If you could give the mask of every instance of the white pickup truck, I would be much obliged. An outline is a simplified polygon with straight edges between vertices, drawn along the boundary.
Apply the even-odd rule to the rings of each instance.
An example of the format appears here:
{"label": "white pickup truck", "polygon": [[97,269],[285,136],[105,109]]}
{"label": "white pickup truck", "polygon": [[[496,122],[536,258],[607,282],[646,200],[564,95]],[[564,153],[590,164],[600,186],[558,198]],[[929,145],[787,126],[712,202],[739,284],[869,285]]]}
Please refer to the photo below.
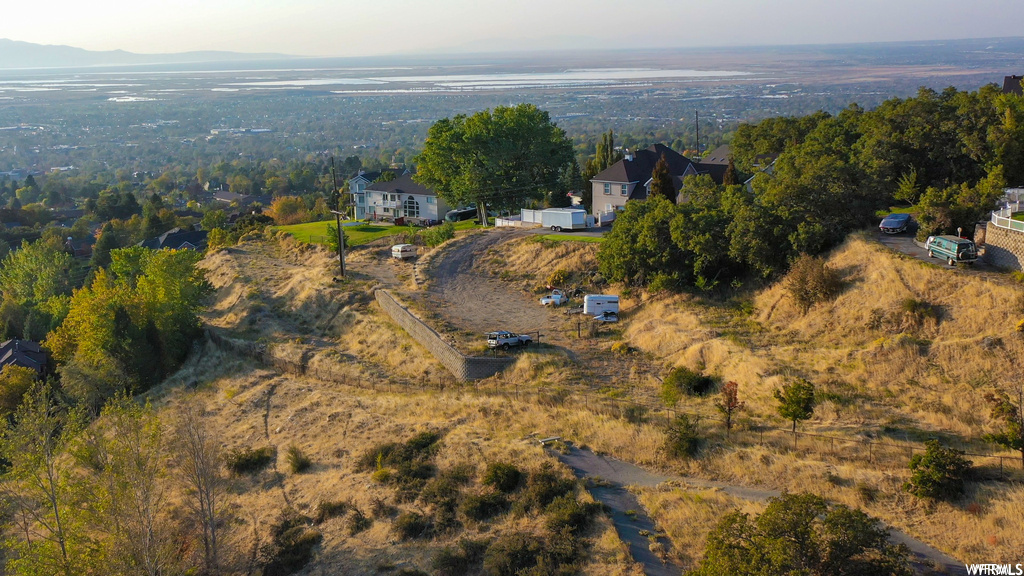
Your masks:
{"label": "white pickup truck", "polygon": [[554,289],[550,294],[540,299],[540,303],[545,306],[549,305],[558,306],[568,301],[568,296],[558,289]]}

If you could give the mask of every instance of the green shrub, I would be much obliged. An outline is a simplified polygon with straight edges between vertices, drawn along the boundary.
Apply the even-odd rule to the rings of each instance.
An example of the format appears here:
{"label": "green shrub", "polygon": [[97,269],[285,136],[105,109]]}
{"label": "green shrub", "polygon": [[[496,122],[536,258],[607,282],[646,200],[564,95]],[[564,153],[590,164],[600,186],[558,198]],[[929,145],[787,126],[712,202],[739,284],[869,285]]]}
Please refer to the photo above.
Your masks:
{"label": "green shrub", "polygon": [[432,560],[431,566],[437,576],[462,576],[473,571],[481,562],[489,544],[485,541],[478,541],[463,539],[459,543],[457,548],[448,546],[439,551]]}
{"label": "green shrub", "polygon": [[627,405],[623,410],[622,415],[625,420],[633,424],[640,424],[646,422],[648,409],[643,406],[635,404]]}
{"label": "green shrub", "polygon": [[403,540],[426,537],[430,535],[431,527],[430,521],[425,517],[417,513],[411,512],[407,512],[398,516],[391,527],[398,537]]}
{"label": "green shrub", "polygon": [[492,493],[494,492],[477,495],[470,495],[465,498],[461,506],[462,513],[468,518],[475,521],[484,521],[509,510],[510,503],[507,497],[500,493]]}
{"label": "green shrub", "polygon": [[276,451],[274,447],[268,446],[254,449],[237,449],[228,454],[226,461],[227,466],[232,473],[236,475],[249,474],[254,474],[264,469],[273,462],[276,456]]}
{"label": "green shrub", "polygon": [[564,269],[558,269],[550,274],[547,280],[547,285],[555,287],[560,287],[564,285],[568,282],[570,276],[568,271]]}
{"label": "green shrub", "polygon": [[831,301],[838,296],[842,288],[842,280],[838,272],[826,265],[825,260],[819,257],[810,256],[805,254],[800,256],[794,262],[785,281],[785,288],[805,313],[816,303]]}
{"label": "green shrub", "polygon": [[931,440],[926,443],[925,453],[914,454],[909,463],[911,474],[910,480],[904,484],[904,490],[919,497],[940,500],[955,500],[963,494],[964,482],[973,462],[964,458],[964,453],[958,450],[944,447],[936,440]]}
{"label": "green shrub", "polygon": [[555,499],[544,509],[547,515],[546,526],[553,532],[558,532],[564,529],[568,529],[570,533],[577,536],[588,528],[594,515],[602,508],[599,503],[579,503],[574,496],[566,495]]}
{"label": "green shrub", "polygon": [[367,517],[357,508],[353,507],[352,512],[348,518],[347,523],[347,529],[349,536],[353,536],[371,527],[373,521]]}
{"label": "green shrub", "polygon": [[317,530],[309,527],[310,519],[297,513],[293,510],[289,509],[283,512],[280,519],[271,529],[272,542],[262,548],[261,553],[264,565],[263,576],[286,576],[300,570],[309,563],[313,556],[315,548],[322,541],[322,534]]}
{"label": "green shrub", "polygon": [[703,396],[713,391],[718,385],[718,379],[683,367],[676,367],[667,374],[661,386],[661,399],[668,406],[675,406],[683,396]]}
{"label": "green shrub", "polygon": [[288,448],[286,455],[286,459],[292,472],[296,474],[302,473],[308,470],[312,465],[312,461],[297,447],[293,445]]}
{"label": "green shrub", "polygon": [[314,519],[315,524],[319,524],[330,518],[340,516],[345,514],[352,505],[346,501],[325,501],[321,500],[315,508],[316,512]]}
{"label": "green shrub", "polygon": [[455,225],[449,222],[429,228],[419,232],[424,244],[431,247],[435,247],[455,237]]}
{"label": "green shrub", "polygon": [[669,456],[677,458],[693,458],[698,454],[702,441],[699,432],[697,419],[685,414],[677,416],[669,426],[666,435],[666,451]]}
{"label": "green shrub", "polygon": [[518,504],[522,510],[544,509],[556,499],[563,496],[574,494],[576,485],[575,480],[564,478],[555,472],[550,463],[545,462],[540,469],[530,473],[525,486],[520,496]]}
{"label": "green shrub", "polygon": [[510,493],[518,488],[523,478],[523,473],[513,464],[501,462],[494,462],[487,465],[482,481],[483,485],[492,486],[503,493]]}
{"label": "green shrub", "polygon": [[537,560],[543,553],[544,545],[537,537],[523,533],[512,533],[499,538],[489,546],[484,555],[483,564],[484,572],[490,576],[515,576],[525,572],[537,564]]}

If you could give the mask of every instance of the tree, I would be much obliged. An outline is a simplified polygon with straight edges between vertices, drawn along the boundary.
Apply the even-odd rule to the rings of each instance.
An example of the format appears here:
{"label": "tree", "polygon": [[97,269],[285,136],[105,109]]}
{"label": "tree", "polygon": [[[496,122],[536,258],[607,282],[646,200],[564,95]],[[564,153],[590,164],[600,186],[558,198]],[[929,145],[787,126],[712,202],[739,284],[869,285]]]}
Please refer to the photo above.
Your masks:
{"label": "tree", "polygon": [[48,386],[41,384],[28,394],[12,420],[8,422],[0,442],[0,452],[9,464],[2,478],[7,494],[14,508],[13,513],[24,536],[11,542],[16,554],[6,567],[14,574],[62,574],[66,576],[89,572],[85,567],[91,564],[89,557],[94,550],[84,526],[83,504],[79,499],[77,477],[71,459],[66,457],[69,448],[82,429],[84,419],[80,412],[68,412],[55,405]]}
{"label": "tree", "polygon": [[670,173],[666,157],[663,153],[661,157],[656,163],[652,171],[650,190],[650,196],[661,196],[673,203],[676,203],[677,197],[677,191],[674,186],[672,177]]}
{"label": "tree", "polygon": [[906,491],[919,497],[942,500],[954,500],[963,494],[965,477],[973,463],[965,459],[962,451],[944,447],[936,440],[928,440],[924,453],[914,454],[909,463],[912,478],[902,486]]}
{"label": "tree", "polygon": [[0,371],[0,416],[8,416],[14,413],[22,403],[24,397],[34,386],[38,380],[38,376],[35,370],[11,364],[7,364]]}
{"label": "tree", "polygon": [[688,272],[692,268],[690,256],[683,252],[672,239],[672,223],[679,213],[679,207],[660,196],[653,196],[644,202],[628,202],[623,211],[618,213],[614,226],[602,244],[597,256],[600,273],[612,281],[619,281],[632,286],[645,286],[653,284],[660,289],[678,287],[689,279]]}
{"label": "tree", "polygon": [[842,281],[837,271],[827,265],[823,258],[811,256],[804,254],[797,258],[785,280],[785,286],[786,290],[805,314],[815,303],[831,301],[837,297],[842,287]]}
{"label": "tree", "polygon": [[737,174],[733,158],[731,155],[728,160],[728,164],[723,176],[723,186],[730,186],[738,184],[737,179]]}
{"label": "tree", "polygon": [[308,219],[308,212],[304,201],[300,197],[294,196],[280,196],[274,199],[268,211],[269,214],[278,225],[286,225],[304,222]]}
{"label": "tree", "polygon": [[813,415],[815,404],[815,389],[813,384],[803,379],[799,379],[794,382],[783,386],[781,390],[776,389],[773,393],[773,397],[779,402],[778,412],[783,418],[792,421],[792,429],[795,436],[797,421],[810,419]]}
{"label": "tree", "polygon": [[414,178],[419,183],[434,188],[439,196],[452,206],[476,204],[480,222],[487,222],[487,206],[500,210],[517,210],[529,199],[542,199],[544,194],[560,188],[560,174],[573,164],[574,156],[572,141],[550,119],[549,114],[527,103],[511,107],[500,106],[467,117],[463,115],[442,119],[431,126],[422,152],[416,159],[418,171]]}
{"label": "tree", "polygon": [[891,544],[887,530],[863,512],[840,504],[830,506],[822,497],[807,493],[770,498],[765,511],[755,518],[737,511],[726,515],[708,535],[706,549],[696,576],[717,576],[723,574],[749,576],[911,576],[906,546]]}
{"label": "tree", "polygon": [[1002,430],[985,435],[984,439],[1009,449],[1016,450],[1021,453],[1022,467],[1024,467],[1024,412],[1024,403],[1019,399],[1016,406],[1005,392],[998,391],[986,394],[985,399],[992,405],[991,418],[998,421],[1002,424]]}
{"label": "tree", "polygon": [[728,381],[722,388],[719,400],[715,402],[715,407],[724,417],[727,430],[727,436],[729,435],[734,414],[743,409],[746,404],[738,400],[738,384],[733,381]]}
{"label": "tree", "polygon": [[211,210],[208,210],[203,216],[201,223],[203,230],[210,231],[216,228],[225,228],[227,224],[227,217],[224,211],[219,209],[215,209]]}
{"label": "tree", "polygon": [[671,456],[677,458],[693,458],[698,454],[701,443],[701,439],[698,424],[698,419],[685,414],[680,414],[670,423],[666,432],[666,452]]}
{"label": "tree", "polygon": [[219,562],[218,522],[225,493],[225,484],[220,472],[222,458],[219,449],[219,442],[207,425],[203,408],[195,398],[185,398],[179,407],[174,425],[175,446],[177,450],[176,467],[180,482],[184,485],[188,504],[200,529],[204,552],[204,562],[207,573],[216,574]]}

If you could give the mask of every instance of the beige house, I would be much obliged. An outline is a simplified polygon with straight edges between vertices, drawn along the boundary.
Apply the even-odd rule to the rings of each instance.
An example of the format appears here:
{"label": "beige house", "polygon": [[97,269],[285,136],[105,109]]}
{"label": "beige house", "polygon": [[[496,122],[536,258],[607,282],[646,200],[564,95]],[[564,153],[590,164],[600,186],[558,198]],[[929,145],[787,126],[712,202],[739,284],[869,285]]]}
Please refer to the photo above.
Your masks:
{"label": "beige house", "polygon": [[599,222],[611,222],[616,212],[622,209],[629,200],[645,200],[650,190],[654,166],[664,154],[676,190],[681,189],[683,180],[686,176],[692,175],[709,174],[717,183],[721,184],[725,169],[725,165],[705,164],[694,162],[663,144],[655,144],[648,148],[632,153],[627,152],[624,158],[598,174],[591,180],[592,188],[592,212]]}

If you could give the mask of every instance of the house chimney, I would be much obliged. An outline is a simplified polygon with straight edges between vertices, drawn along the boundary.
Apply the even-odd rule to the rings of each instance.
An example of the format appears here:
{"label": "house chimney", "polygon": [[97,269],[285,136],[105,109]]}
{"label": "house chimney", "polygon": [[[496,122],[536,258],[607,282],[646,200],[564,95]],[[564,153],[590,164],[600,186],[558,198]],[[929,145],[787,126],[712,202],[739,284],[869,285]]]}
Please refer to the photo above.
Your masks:
{"label": "house chimney", "polygon": [[624,160],[628,161],[632,161],[634,160],[634,156],[632,152],[627,148],[625,151],[624,156]]}

